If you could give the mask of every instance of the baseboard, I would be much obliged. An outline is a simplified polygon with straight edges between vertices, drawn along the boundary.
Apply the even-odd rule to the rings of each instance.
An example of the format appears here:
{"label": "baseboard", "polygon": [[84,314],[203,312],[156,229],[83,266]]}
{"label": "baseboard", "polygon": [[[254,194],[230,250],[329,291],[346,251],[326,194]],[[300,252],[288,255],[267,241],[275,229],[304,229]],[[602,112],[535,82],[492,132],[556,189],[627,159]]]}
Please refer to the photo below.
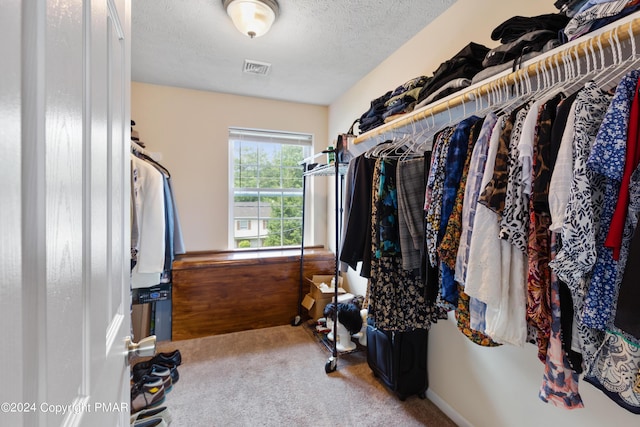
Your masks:
{"label": "baseboard", "polygon": [[473,427],[473,424],[466,419],[454,409],[445,401],[437,394],[430,389],[428,389],[426,394],[428,399],[432,402],[444,413],[457,425],[460,427]]}

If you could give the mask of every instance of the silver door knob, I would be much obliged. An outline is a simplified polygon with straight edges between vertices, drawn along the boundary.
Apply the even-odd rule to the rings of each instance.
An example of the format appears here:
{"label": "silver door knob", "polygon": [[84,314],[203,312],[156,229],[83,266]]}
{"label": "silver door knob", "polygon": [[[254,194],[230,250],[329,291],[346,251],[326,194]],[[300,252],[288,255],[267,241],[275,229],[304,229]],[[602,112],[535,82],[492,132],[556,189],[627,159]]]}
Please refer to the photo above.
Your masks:
{"label": "silver door knob", "polygon": [[156,335],[150,336],[142,339],[137,343],[133,342],[130,337],[126,337],[125,342],[126,347],[129,361],[133,358],[138,357],[151,357],[155,355],[156,351]]}

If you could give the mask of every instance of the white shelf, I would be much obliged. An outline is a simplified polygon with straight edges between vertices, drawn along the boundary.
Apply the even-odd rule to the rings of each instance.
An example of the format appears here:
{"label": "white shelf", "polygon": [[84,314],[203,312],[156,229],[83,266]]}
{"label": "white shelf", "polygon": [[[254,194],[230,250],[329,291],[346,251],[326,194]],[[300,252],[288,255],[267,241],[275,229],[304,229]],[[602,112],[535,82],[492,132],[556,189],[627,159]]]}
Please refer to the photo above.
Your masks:
{"label": "white shelf", "polygon": [[[335,164],[330,164],[328,165],[319,165],[308,171],[303,174],[306,176],[330,176],[335,175],[336,171]],[[338,171],[339,175],[345,175],[348,167],[348,163],[339,163],[338,167]]]}

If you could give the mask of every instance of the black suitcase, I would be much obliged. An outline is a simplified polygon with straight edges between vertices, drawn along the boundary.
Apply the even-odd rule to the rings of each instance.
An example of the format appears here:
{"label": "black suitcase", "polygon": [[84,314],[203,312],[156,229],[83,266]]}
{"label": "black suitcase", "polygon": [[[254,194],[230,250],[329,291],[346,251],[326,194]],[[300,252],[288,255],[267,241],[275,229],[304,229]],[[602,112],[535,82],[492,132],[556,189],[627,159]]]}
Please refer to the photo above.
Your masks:
{"label": "black suitcase", "polygon": [[391,332],[378,329],[370,323],[367,327],[367,362],[374,374],[403,401],[410,395],[417,394],[421,399],[425,399],[428,386],[427,356],[428,342],[428,331],[423,329],[406,332]]}

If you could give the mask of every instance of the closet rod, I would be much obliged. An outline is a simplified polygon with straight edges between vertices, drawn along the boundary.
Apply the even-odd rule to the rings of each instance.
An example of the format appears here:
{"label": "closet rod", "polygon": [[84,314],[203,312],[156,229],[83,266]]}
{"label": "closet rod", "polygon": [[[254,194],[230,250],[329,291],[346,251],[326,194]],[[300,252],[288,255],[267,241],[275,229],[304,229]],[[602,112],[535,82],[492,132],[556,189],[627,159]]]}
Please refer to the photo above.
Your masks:
{"label": "closet rod", "polygon": [[547,54],[521,69],[503,76],[495,77],[490,81],[474,87],[467,88],[460,94],[452,98],[446,98],[433,104],[428,105],[397,119],[357,136],[354,140],[354,144],[358,144],[380,135],[405,127],[419,121],[450,110],[469,102],[475,102],[477,97],[489,94],[498,87],[507,87],[516,83],[525,75],[529,77],[536,76],[543,65],[554,67],[565,64],[565,58],[569,57],[573,59],[573,55],[577,55],[581,59],[585,57],[585,52],[590,48],[604,49],[612,46],[612,38],[616,37],[616,43],[621,43],[631,38],[631,33],[635,37],[640,31],[640,13],[635,13],[623,23],[619,23],[613,28],[606,30],[607,26],[597,34],[585,39],[580,38],[566,44],[560,51]]}

